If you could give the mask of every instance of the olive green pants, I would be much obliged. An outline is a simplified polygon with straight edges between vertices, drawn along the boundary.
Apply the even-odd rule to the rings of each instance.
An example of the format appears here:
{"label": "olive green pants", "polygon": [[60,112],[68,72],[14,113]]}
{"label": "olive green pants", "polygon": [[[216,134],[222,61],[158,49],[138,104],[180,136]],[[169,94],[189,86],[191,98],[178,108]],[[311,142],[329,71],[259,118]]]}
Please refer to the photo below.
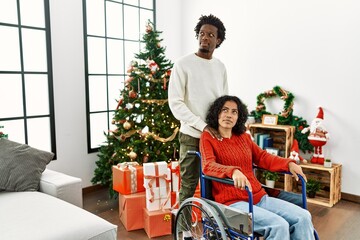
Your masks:
{"label": "olive green pants", "polygon": [[[180,173],[181,183],[180,187],[179,198],[180,204],[189,197],[193,197],[196,188],[199,182],[200,168],[200,161],[197,155],[190,155],[186,153],[189,151],[199,151],[199,139],[187,135],[180,132],[179,134],[180,150],[180,158],[179,162],[180,166]],[[181,230],[189,230],[188,224],[191,222],[191,212],[183,212],[184,218],[180,218]],[[186,218],[186,223],[181,221],[184,221]]]}
{"label": "olive green pants", "polygon": [[180,168],[180,173],[181,181],[179,197],[180,203],[181,203],[186,199],[193,196],[195,192],[196,187],[199,182],[200,161],[196,155],[188,155],[187,152],[190,151],[199,151],[199,139],[187,135],[180,132],[179,134],[180,150],[180,162],[179,160]]}

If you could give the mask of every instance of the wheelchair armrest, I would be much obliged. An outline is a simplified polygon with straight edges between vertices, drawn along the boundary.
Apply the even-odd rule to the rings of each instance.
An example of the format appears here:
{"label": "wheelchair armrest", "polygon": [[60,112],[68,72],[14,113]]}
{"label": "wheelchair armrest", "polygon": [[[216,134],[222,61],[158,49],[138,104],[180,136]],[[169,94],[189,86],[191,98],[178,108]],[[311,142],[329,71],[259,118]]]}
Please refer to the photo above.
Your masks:
{"label": "wheelchair armrest", "polygon": [[[204,179],[213,181],[220,182],[226,184],[234,185],[234,181],[232,179],[228,178],[220,178],[209,176],[202,174],[202,176]],[[252,193],[248,187],[249,186],[245,186],[245,190],[247,191],[249,203],[249,212],[252,213],[253,211],[253,197]]]}
{"label": "wheelchair armrest", "polygon": [[[302,202],[302,207],[305,209],[307,209],[307,205],[306,192],[306,182],[304,178],[300,175],[298,173],[299,180],[301,181],[301,185],[302,189],[301,188]],[[282,171],[280,172],[277,173],[292,175],[292,173],[288,171]],[[261,168],[255,165],[252,167],[262,170],[267,170],[262,168]]]}

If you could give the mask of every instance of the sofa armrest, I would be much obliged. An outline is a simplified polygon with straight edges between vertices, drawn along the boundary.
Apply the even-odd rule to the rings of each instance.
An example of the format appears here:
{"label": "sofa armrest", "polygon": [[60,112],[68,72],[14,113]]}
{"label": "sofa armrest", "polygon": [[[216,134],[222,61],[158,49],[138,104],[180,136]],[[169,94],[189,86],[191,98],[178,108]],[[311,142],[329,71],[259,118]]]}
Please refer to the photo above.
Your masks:
{"label": "sofa armrest", "polygon": [[40,186],[39,191],[53,196],[75,205],[81,208],[83,207],[82,190],[82,180],[79,178],[71,176],[58,172],[49,169],[45,169],[45,170],[42,174],[40,181]]}

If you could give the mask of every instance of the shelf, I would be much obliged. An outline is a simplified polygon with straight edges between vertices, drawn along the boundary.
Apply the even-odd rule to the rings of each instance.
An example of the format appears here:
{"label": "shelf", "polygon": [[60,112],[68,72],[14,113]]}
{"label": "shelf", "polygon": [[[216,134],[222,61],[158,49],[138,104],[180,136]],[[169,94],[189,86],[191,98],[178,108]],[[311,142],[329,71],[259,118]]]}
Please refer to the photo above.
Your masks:
{"label": "shelf", "polygon": [[[308,202],[324,206],[331,207],[338,202],[341,198],[341,164],[332,164],[332,168],[326,168],[322,165],[309,163],[301,163],[300,165],[308,179],[315,179],[321,181],[321,190],[317,193],[315,198],[307,198]],[[269,134],[273,139],[274,147],[284,152],[285,157],[289,156],[294,137],[295,130],[294,126],[284,125],[266,125],[257,123],[255,124],[250,124],[249,129],[252,135],[256,133],[262,133]],[[283,189],[289,192],[294,192],[301,193],[301,183],[294,181],[291,175],[286,174],[281,176],[280,181],[276,181],[275,188]],[[256,174],[257,178],[263,183],[262,172],[257,169]]]}
{"label": "shelf", "polygon": [[[331,207],[337,203],[341,198],[341,178],[342,164],[332,164],[332,168],[326,168],[322,165],[309,163],[302,163],[300,165],[308,179],[315,179],[321,182],[321,190],[317,193],[315,198],[307,198],[308,202],[324,206]],[[285,189],[286,191],[299,192],[302,184],[292,180],[294,179],[290,176],[285,179],[286,184]]]}
{"label": "shelf", "polygon": [[290,153],[293,140],[294,136],[295,128],[294,126],[286,125],[266,125],[257,123],[255,124],[251,124],[249,125],[249,129],[253,137],[256,133],[265,133],[269,134],[272,139],[273,137],[273,147],[279,149],[280,151],[284,151],[284,156],[281,157],[288,157]]}

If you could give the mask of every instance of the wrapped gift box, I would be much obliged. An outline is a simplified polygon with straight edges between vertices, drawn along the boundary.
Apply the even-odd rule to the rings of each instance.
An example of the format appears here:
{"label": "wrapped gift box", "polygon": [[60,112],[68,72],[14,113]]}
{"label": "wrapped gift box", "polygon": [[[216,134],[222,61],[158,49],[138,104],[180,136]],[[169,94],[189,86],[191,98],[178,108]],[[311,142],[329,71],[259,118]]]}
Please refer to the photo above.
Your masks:
{"label": "wrapped gift box", "polygon": [[172,191],[177,192],[179,191],[180,187],[180,169],[179,162],[177,161],[172,161],[171,164],[171,171]]}
{"label": "wrapped gift box", "polygon": [[150,238],[167,235],[171,234],[172,215],[170,210],[149,211],[145,208],[143,209],[144,213],[144,229],[148,236]]}
{"label": "wrapped gift box", "polygon": [[178,209],[179,207],[179,192],[176,192],[172,191],[171,194],[171,208],[174,209]]}
{"label": "wrapped gift box", "polygon": [[144,173],[144,186],[146,190],[146,208],[150,211],[165,209],[170,209],[171,207],[170,184],[171,184],[170,175],[170,170],[167,166],[167,162],[153,162],[151,163],[144,163],[143,167]]}
{"label": "wrapped gift box", "polygon": [[144,186],[143,167],[137,164],[139,163],[135,162],[124,162],[112,167],[113,178],[113,189],[121,194],[130,194],[138,192],[144,192],[145,190]]}
{"label": "wrapped gift box", "polygon": [[143,229],[144,227],[144,218],[143,213],[144,213],[143,209],[145,206],[145,192],[139,192],[141,193],[137,193],[128,195],[119,194],[119,217],[125,228],[128,231],[139,229]]}

